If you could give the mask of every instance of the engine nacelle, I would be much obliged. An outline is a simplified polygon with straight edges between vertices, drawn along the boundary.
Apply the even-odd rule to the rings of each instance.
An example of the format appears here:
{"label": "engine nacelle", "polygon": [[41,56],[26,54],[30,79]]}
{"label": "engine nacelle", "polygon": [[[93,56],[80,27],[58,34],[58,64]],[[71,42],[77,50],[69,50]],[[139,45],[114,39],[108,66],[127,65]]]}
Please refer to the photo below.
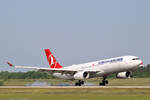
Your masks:
{"label": "engine nacelle", "polygon": [[78,73],[74,74],[74,79],[80,80],[84,79],[88,79],[90,75],[89,74],[88,72],[80,71],[81,72],[76,72]]}
{"label": "engine nacelle", "polygon": [[132,74],[131,72],[121,72],[117,74],[116,77],[119,78],[126,79],[124,78],[129,78],[133,75]]}

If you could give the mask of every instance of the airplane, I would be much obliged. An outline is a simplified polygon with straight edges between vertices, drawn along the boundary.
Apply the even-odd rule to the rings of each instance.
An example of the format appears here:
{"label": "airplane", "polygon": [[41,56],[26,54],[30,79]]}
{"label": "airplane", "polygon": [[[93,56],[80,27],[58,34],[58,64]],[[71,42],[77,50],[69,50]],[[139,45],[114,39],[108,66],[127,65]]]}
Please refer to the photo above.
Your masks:
{"label": "airplane", "polygon": [[40,72],[47,72],[51,74],[55,77],[68,80],[77,80],[77,82],[75,82],[75,86],[79,86],[84,85],[84,81],[91,78],[102,77],[102,82],[99,83],[99,86],[105,86],[107,83],[108,85],[108,80],[105,79],[110,75],[115,73],[117,78],[129,78],[132,76],[132,72],[136,70],[137,68],[142,67],[144,66],[142,61],[139,57],[133,56],[124,56],[107,59],[103,60],[99,60],[97,61],[80,64],[70,66],[66,67],[61,66],[57,61],[51,52],[50,49],[45,49],[45,53],[50,67],[47,68],[43,67],[38,67],[20,66],[16,66],[7,61],[7,64],[11,67],[29,69],[33,69]]}

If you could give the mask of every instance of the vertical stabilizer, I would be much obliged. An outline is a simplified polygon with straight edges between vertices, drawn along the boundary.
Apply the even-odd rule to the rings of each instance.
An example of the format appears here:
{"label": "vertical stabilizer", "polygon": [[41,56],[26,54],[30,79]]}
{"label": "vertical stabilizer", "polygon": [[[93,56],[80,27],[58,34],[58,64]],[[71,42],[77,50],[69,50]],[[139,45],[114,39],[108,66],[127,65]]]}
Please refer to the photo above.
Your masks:
{"label": "vertical stabilizer", "polygon": [[47,57],[47,61],[49,62],[50,68],[62,68],[62,66],[58,63],[53,55],[49,49],[45,49],[45,53]]}

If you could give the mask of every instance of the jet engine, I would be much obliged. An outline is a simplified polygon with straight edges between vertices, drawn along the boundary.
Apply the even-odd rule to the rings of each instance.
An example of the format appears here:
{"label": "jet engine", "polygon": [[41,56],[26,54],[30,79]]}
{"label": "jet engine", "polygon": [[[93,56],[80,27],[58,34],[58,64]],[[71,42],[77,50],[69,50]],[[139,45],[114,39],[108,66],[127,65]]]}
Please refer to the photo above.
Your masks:
{"label": "jet engine", "polygon": [[81,72],[76,72],[78,73],[74,74],[74,79],[80,80],[87,79],[88,79],[90,75],[89,74],[88,72],[80,71]]}
{"label": "jet engine", "polygon": [[133,75],[132,74],[131,72],[121,72],[117,74],[116,77],[119,78],[126,79],[124,78],[129,78]]}

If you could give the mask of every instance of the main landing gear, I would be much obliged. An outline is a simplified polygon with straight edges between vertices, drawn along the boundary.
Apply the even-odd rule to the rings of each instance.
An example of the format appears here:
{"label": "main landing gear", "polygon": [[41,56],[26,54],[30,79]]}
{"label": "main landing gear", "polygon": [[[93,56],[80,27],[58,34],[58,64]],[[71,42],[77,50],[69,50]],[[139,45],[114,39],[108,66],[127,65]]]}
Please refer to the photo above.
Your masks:
{"label": "main landing gear", "polygon": [[108,80],[105,79],[108,77],[103,77],[102,83],[101,81],[99,84],[99,86],[104,86],[109,83]]}
{"label": "main landing gear", "polygon": [[75,83],[75,86],[80,86],[84,84],[84,81],[79,80],[79,81]]}

